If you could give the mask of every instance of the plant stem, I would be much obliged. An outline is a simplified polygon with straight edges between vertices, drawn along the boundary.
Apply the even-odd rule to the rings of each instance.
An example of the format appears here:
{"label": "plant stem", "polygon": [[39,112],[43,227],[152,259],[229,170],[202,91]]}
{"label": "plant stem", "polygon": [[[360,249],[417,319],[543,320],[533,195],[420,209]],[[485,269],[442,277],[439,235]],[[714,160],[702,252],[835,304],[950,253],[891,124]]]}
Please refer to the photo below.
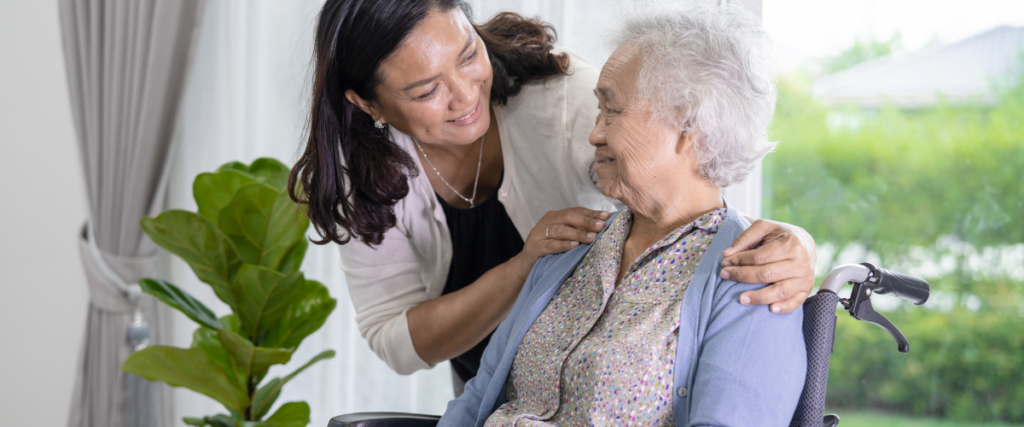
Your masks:
{"label": "plant stem", "polygon": [[244,419],[247,421],[253,421],[252,414],[252,409],[253,405],[252,402],[255,397],[256,388],[254,384],[254,377],[251,375],[249,375],[247,380],[248,394],[250,398],[250,405],[245,408],[244,415]]}

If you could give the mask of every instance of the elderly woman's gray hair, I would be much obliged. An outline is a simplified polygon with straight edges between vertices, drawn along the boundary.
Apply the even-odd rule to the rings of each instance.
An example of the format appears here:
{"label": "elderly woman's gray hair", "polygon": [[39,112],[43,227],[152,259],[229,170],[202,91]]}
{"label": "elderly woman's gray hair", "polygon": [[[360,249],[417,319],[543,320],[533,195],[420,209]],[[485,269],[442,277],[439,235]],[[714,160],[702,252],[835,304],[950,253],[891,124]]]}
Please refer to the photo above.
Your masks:
{"label": "elderly woman's gray hair", "polygon": [[611,41],[614,49],[627,45],[640,55],[641,65],[637,83],[637,101],[649,104],[657,120],[662,120],[683,130],[697,130],[699,134],[695,147],[698,154],[700,175],[722,188],[743,180],[761,158],[776,145],[766,139],[766,130],[774,110],[776,97],[770,41],[758,18],[737,5],[708,6],[701,4],[670,4],[666,2],[632,1],[624,8],[622,22],[613,30]]}

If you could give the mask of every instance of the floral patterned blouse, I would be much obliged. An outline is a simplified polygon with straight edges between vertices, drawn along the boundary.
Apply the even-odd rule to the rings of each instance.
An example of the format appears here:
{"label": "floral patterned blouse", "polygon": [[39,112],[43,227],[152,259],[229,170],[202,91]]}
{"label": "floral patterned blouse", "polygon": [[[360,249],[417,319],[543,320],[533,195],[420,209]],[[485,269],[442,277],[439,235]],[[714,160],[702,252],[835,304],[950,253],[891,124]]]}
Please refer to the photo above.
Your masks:
{"label": "floral patterned blouse", "polygon": [[525,335],[512,366],[508,390],[509,401],[501,406],[487,419],[486,426],[615,425],[673,426],[673,372],[682,299],[693,273],[722,222],[726,211],[717,209],[674,231],[649,248],[632,264],[620,283],[616,285],[624,244],[631,228],[632,212],[624,209],[594,244],[578,267],[562,286]]}

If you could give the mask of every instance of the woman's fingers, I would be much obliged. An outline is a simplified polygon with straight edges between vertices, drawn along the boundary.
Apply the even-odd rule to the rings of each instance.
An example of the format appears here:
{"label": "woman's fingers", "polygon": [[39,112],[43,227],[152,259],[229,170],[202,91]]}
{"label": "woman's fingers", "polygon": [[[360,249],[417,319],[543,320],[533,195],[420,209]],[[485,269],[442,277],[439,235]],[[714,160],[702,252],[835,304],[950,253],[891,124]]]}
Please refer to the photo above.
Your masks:
{"label": "woman's fingers", "polygon": [[548,227],[547,237],[549,240],[572,241],[586,243],[592,243],[596,236],[595,232],[583,230],[564,224],[555,224]]}
{"label": "woman's fingers", "polygon": [[745,305],[766,305],[770,304],[770,310],[774,313],[788,313],[801,306],[810,295],[810,291],[804,289],[804,284],[798,280],[793,279],[789,280],[784,280],[757,290],[745,292],[740,296],[740,302]]}
{"label": "woman's fingers", "polygon": [[596,237],[597,233],[604,228],[606,219],[610,218],[610,213],[592,210],[581,207],[548,212],[534,228],[528,236],[524,250],[533,259],[550,254],[568,251],[582,243],[592,243]]}
{"label": "woman's fingers", "polygon": [[595,211],[580,207],[560,211],[560,215],[556,217],[556,222],[581,230],[596,231],[600,231],[604,228],[605,220],[611,214],[601,211]]}
{"label": "woman's fingers", "polygon": [[550,254],[566,252],[578,246],[580,242],[576,241],[563,240],[547,239],[541,243],[546,255]]}
{"label": "woman's fingers", "polygon": [[752,249],[763,242],[774,231],[778,230],[778,224],[773,221],[761,220],[757,220],[752,223],[750,227],[743,231],[738,238],[734,241],[730,247],[723,251],[723,256],[728,257],[738,252]]}
{"label": "woman's fingers", "polygon": [[543,238],[550,239],[572,241],[587,243],[592,243],[597,233],[604,228],[608,213],[600,211],[595,211],[580,207],[550,212],[547,219],[540,224],[546,223]]}
{"label": "woman's fingers", "polygon": [[606,220],[611,217],[611,213],[606,211],[593,210],[582,207],[577,207],[569,209],[579,213],[586,216],[601,220]]}
{"label": "woman's fingers", "polygon": [[773,246],[771,250],[783,252],[759,252],[758,256],[772,257],[767,261],[754,263],[759,264],[786,257],[804,258],[808,260],[812,271],[816,260],[815,243],[813,237],[799,226],[768,220],[758,219],[734,241],[731,247],[723,251],[724,260],[723,265],[727,265],[732,262],[733,255],[753,249],[759,244],[763,247],[768,246],[773,242],[782,242],[783,246]]}
{"label": "woman's fingers", "polygon": [[[773,283],[793,279],[800,280],[806,291],[813,289],[814,281],[813,271],[806,260],[785,259],[780,261],[769,262],[764,264],[754,264],[736,265],[724,267],[720,274],[723,279],[747,283]],[[752,254],[742,253],[745,259],[758,256]]]}
{"label": "woman's fingers", "polygon": [[581,207],[577,207],[555,211],[549,211],[533,228],[525,240],[523,251],[514,258],[514,268],[521,276],[524,281],[534,264],[539,258],[547,255],[565,252],[577,247],[582,243],[592,243],[596,237],[596,233],[602,230],[611,214],[607,212],[591,210]]}
{"label": "woman's fingers", "polygon": [[789,260],[779,261],[767,264],[757,265],[737,266],[723,267],[720,275],[723,279],[746,283],[771,283],[792,278],[795,263]]}
{"label": "woman's fingers", "polygon": [[788,313],[801,305],[811,293],[815,283],[812,265],[802,247],[777,240],[768,243],[757,249],[737,253],[728,258],[729,262],[723,261],[723,265],[729,265],[722,269],[721,278],[746,283],[767,283],[772,284],[759,290],[747,292],[741,295],[740,303],[758,305],[771,304],[771,311],[778,313]]}
{"label": "woman's fingers", "polygon": [[795,236],[787,234],[788,235],[774,236],[772,240],[765,241],[761,246],[754,249],[745,250],[723,257],[722,266],[752,266],[761,265],[778,262],[786,260],[798,260],[807,258],[806,253]]}

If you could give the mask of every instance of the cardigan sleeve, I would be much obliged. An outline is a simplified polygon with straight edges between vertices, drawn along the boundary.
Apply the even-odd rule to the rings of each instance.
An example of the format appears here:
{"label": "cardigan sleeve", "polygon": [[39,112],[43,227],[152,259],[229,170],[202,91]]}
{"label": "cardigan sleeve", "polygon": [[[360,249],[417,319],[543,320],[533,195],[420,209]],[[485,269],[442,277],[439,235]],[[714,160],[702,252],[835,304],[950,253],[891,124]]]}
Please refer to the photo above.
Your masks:
{"label": "cardigan sleeve", "polygon": [[746,306],[739,303],[739,295],[743,292],[760,288],[764,286],[722,280],[715,293],[712,309],[699,354],[691,395],[689,426],[740,426],[763,425],[781,426],[789,424],[802,391],[806,370],[806,353],[802,329],[802,307],[786,314],[772,314],[766,306]]}
{"label": "cardigan sleeve", "polygon": [[431,299],[421,278],[421,267],[407,236],[396,226],[385,233],[382,244],[373,248],[356,240],[340,246],[342,268],[345,273],[350,296],[356,312],[356,319],[360,332],[371,348],[392,370],[402,375],[409,375],[416,371],[433,367],[422,359],[414,349],[409,329],[407,315],[408,310]]}

